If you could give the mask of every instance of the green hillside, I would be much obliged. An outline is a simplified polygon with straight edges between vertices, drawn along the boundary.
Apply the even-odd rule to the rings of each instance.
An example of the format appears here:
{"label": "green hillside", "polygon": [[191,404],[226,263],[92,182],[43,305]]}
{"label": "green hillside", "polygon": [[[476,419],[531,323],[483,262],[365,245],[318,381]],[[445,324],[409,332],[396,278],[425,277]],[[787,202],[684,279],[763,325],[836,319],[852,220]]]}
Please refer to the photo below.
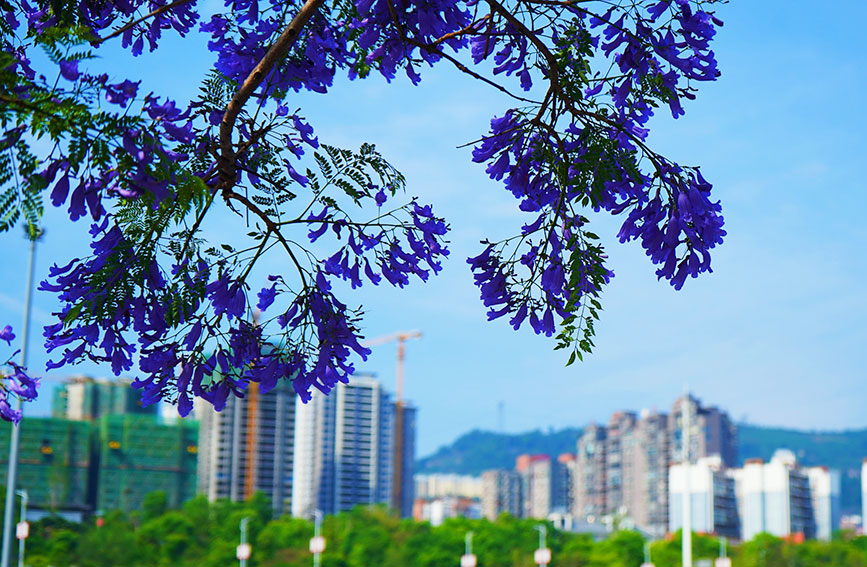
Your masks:
{"label": "green hillside", "polygon": [[[739,453],[741,461],[746,458],[770,459],[777,448],[791,449],[802,464],[809,466],[824,465],[841,471],[842,489],[841,501],[843,514],[860,513],[860,471],[862,458],[867,457],[867,429],[836,432],[802,431],[743,424],[739,426]],[[539,430],[518,434],[507,434],[476,430],[463,435],[450,445],[442,447],[433,454],[418,461],[416,470],[420,473],[445,472],[478,476],[484,470],[496,468],[513,469],[517,455],[528,453],[556,455],[575,452],[576,441],[581,431],[580,427],[544,432]]]}
{"label": "green hillside", "polygon": [[564,453],[575,453],[576,443],[581,432],[580,428],[567,428],[545,432],[539,430],[517,434],[507,434],[476,430],[471,431],[463,435],[450,445],[441,448],[433,454],[418,461],[416,469],[418,473],[432,473],[436,472],[478,475],[484,470],[498,468],[510,469],[514,467],[516,457],[522,454],[546,454],[554,456]]}

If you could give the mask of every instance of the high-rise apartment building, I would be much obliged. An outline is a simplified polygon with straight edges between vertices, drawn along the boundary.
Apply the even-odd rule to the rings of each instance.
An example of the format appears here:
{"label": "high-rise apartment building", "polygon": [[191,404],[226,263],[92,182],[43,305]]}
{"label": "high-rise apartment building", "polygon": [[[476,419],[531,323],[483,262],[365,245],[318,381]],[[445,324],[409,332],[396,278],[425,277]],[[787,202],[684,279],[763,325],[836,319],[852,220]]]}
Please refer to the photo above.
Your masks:
{"label": "high-rise apartment building", "polygon": [[[407,518],[412,517],[415,498],[415,488],[414,477],[416,452],[415,447],[417,424],[417,408],[403,401],[398,409],[396,401],[391,408],[394,416],[398,411],[402,411],[402,422],[403,428],[402,445],[399,449],[401,454],[397,456],[398,447],[393,442],[392,459],[400,459],[401,463],[400,473],[401,481],[399,487],[393,488],[393,498],[399,501],[392,504],[401,517]],[[394,420],[396,427],[398,420]]]}
{"label": "high-rise apartment building", "polygon": [[667,415],[647,412],[642,414],[632,429],[625,434],[623,442],[624,448],[623,464],[624,504],[626,511],[638,527],[655,537],[663,537],[668,529],[669,433]]}
{"label": "high-rise apartment building", "polygon": [[867,526],[867,458],[862,459],[861,480],[862,506],[862,532],[867,533],[865,526]]}
{"label": "high-rise apartment building", "polygon": [[52,402],[52,417],[75,420],[93,421],[105,415],[128,415],[135,414],[157,416],[157,404],[146,407],[141,406],[139,391],[132,388],[130,379],[95,379],[84,375],[68,379],[54,388]]}
{"label": "high-rise apartment building", "polygon": [[670,434],[670,460],[675,463],[683,461],[682,440],[682,413],[684,405],[688,405],[690,413],[690,456],[692,460],[713,455],[719,455],[724,465],[731,468],[737,466],[738,449],[737,444],[737,429],[730,419],[727,413],[715,407],[703,407],[698,399],[690,395],[688,399],[689,403],[685,404],[686,397],[681,397],[676,400],[668,417],[669,422],[668,427]]}
{"label": "high-rise apartment building", "polygon": [[354,377],[349,384],[340,384],[327,396],[314,393],[313,399],[306,404],[298,403],[296,421],[296,453],[291,514],[297,517],[311,517],[317,509],[329,515],[359,505],[384,504],[397,509],[403,514],[411,515],[414,496],[412,479],[414,458],[415,408],[404,403],[403,472],[406,491],[402,502],[393,502],[394,430],[395,405],[377,380],[366,377]]}
{"label": "high-rise apartment building", "polygon": [[226,498],[236,501],[247,500],[255,491],[262,491],[270,500],[276,515],[289,511],[292,485],[296,400],[297,396],[289,383],[280,381],[274,389],[262,394],[254,382],[244,398],[230,397],[225,408],[217,413],[209,403],[196,402],[196,414],[200,421],[198,464],[198,491],[212,500]]}
{"label": "high-rise apartment building", "polygon": [[809,482],[816,528],[816,538],[825,541],[830,541],[833,532],[840,525],[840,504],[841,482],[840,472],[836,470],[831,470],[826,467],[811,467],[805,469]]}
{"label": "high-rise apartment building", "polygon": [[742,539],[746,541],[752,539],[757,533],[766,532],[779,537],[814,538],[816,531],[809,477],[806,471],[799,466],[790,450],[778,450],[769,463],[763,463],[761,459],[748,459],[741,470],[736,475],[739,511],[742,525]]}
{"label": "high-rise apartment building", "polygon": [[552,510],[553,466],[550,456],[541,454],[534,455],[521,455],[516,460],[516,470],[522,479],[523,517],[530,518],[546,518]]}
{"label": "high-rise apartment building", "polygon": [[605,449],[606,429],[591,423],[584,430],[578,440],[575,467],[573,490],[573,514],[580,519],[586,519],[600,517],[607,512],[606,489],[606,464]]}
{"label": "high-rise apartment building", "polygon": [[558,456],[557,460],[552,463],[552,486],[551,511],[560,514],[569,514],[574,507],[574,494],[575,466],[576,458],[574,454],[566,453]]}
{"label": "high-rise apartment building", "polygon": [[738,539],[740,534],[735,485],[735,478],[723,465],[721,457],[715,455],[711,457],[704,457],[689,465],[679,464],[672,465],[669,470],[669,531],[673,532],[683,527],[683,511],[684,499],[687,489],[690,496],[691,531]]}
{"label": "high-rise apartment building", "polygon": [[636,426],[637,415],[633,412],[615,412],[609,419],[605,444],[605,463],[606,513],[620,514],[626,512],[626,502],[632,499],[631,491],[635,488],[631,477],[632,453],[635,449],[632,440],[632,429]]}
{"label": "high-rise apartment building", "polygon": [[516,517],[521,517],[523,513],[522,500],[522,480],[519,472],[508,470],[489,470],[482,473],[482,514],[486,518],[494,522],[500,514],[506,513]]}

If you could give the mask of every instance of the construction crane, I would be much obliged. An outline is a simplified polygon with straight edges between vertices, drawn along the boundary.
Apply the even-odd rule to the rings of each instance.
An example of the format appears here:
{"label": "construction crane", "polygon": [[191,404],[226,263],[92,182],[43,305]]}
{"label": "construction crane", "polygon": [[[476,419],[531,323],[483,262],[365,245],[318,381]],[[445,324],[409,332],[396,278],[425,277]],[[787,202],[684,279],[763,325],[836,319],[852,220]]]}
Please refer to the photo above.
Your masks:
{"label": "construction crane", "polygon": [[378,346],[392,342],[397,341],[398,345],[397,356],[396,379],[395,430],[395,443],[393,459],[393,490],[392,497],[394,506],[400,516],[403,493],[403,451],[404,441],[403,437],[404,431],[403,382],[404,375],[405,341],[412,339],[419,339],[422,335],[419,330],[398,332],[361,342],[361,346],[370,347]]}

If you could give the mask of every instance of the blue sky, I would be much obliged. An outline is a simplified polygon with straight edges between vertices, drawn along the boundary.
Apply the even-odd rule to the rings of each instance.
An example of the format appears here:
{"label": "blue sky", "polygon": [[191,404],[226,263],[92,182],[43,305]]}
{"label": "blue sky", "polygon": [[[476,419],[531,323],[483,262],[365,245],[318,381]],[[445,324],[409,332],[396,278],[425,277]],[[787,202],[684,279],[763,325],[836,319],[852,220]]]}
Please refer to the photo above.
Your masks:
{"label": "blue sky", "polygon": [[[737,1],[717,8],[725,24],[714,44],[723,74],[718,82],[704,86],[677,122],[662,113],[652,121],[651,143],[678,162],[700,165],[722,203],[729,237],[713,258],[714,273],[690,281],[679,293],[660,281],[638,245],[616,243],[617,218],[590,217],[607,246],[616,276],[605,293],[595,355],[568,368],[551,340],[511,329],[504,320],[488,323],[464,258],[480,252],[479,239],[513,234],[525,220],[511,196],[470,160],[469,150],[456,148],[486,132],[490,118],[508,108],[508,101],[443,65],[425,73],[420,87],[373,78],[363,82],[339,81],[327,96],[300,95],[289,106],[300,106],[323,142],[351,148],[369,140],[408,177],[408,193],[432,204],[451,223],[451,257],[440,277],[404,290],[373,288],[345,294],[349,304],[364,304],[368,337],[419,328],[425,336],[407,344],[405,393],[419,408],[418,453],[424,455],[472,428],[497,429],[499,402],[504,404],[505,431],[584,425],[590,420],[603,421],[616,409],[668,408],[687,383],[703,401],[726,408],[738,421],[801,428],[835,429],[867,427],[865,372],[867,345],[867,229],[862,219],[866,210],[867,76],[862,24],[867,18],[867,5],[861,0],[840,0],[817,12],[815,2],[778,0],[757,2]],[[191,97],[199,83],[189,81],[208,60],[201,44],[174,42],[163,52],[137,59],[113,58],[105,64],[120,77],[143,78],[148,87],[181,99]],[[0,282],[0,320],[20,328],[27,246],[18,231],[0,235],[5,267]],[[71,225],[64,215],[50,210],[46,218],[47,236],[38,253],[38,270],[67,259],[87,245],[84,225]],[[378,346],[368,362],[359,366],[393,386],[396,346]],[[39,370],[44,364],[39,329],[53,307],[50,296],[37,294],[30,366]],[[46,413],[53,381],[67,373],[48,373],[43,397],[32,413]]]}

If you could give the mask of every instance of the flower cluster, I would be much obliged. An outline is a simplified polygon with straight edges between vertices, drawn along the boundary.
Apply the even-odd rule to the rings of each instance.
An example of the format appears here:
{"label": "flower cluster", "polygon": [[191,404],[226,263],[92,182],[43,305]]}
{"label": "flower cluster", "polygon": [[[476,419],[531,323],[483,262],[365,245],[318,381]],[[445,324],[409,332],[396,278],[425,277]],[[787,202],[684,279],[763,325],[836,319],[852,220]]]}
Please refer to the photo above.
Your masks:
{"label": "flower cluster", "polygon": [[[720,208],[699,169],[680,165],[648,148],[649,122],[656,108],[666,105],[676,119],[699,83],[720,75],[710,44],[721,22],[705,7],[719,0],[644,0],[638,3],[441,0],[342,0],[332,3],[296,0],[224,0],[224,8],[200,23],[196,3],[161,0],[86,1],[65,7],[16,0],[0,26],[0,89],[17,119],[13,128],[0,111],[0,148],[18,152],[24,186],[5,200],[28,203],[16,196],[47,191],[54,206],[67,208],[71,220],[91,219],[92,255],[50,269],[41,289],[57,294],[62,304],[55,323],[44,330],[52,368],[86,359],[110,365],[115,374],[132,373],[145,404],[169,399],[186,415],[197,396],[222,409],[231,396],[243,397],[253,382],[265,391],[288,379],[302,400],[350,379],[356,358],[364,359],[360,314],[337,297],[338,283],[404,286],[438,273],[446,256],[446,222],[416,200],[392,207],[405,179],[366,143],[358,153],[321,144],[311,125],[285,105],[288,91],[326,92],[341,68],[353,79],[377,71],[390,82],[402,68],[414,85],[420,81],[419,65],[447,61],[525,104],[496,114],[489,132],[476,144],[471,158],[513,195],[528,219],[516,236],[485,244],[480,255],[468,260],[490,320],[507,316],[515,330],[527,323],[535,331],[574,348],[571,359],[590,351],[600,292],[613,275],[586,215],[601,211],[624,215],[619,240],[638,240],[662,277],[679,290],[687,278],[710,270],[710,252],[725,236]],[[136,55],[156,47],[165,31],[206,34],[215,62],[198,98],[186,106],[153,94],[139,94],[139,82],[90,73],[96,65],[80,43],[101,47],[116,37]],[[210,246],[201,239],[202,220],[221,203],[245,219],[250,247]],[[286,252],[292,271],[270,276],[264,286],[252,283],[255,263],[273,250]],[[23,399],[35,394],[35,382],[11,362],[14,373],[7,389]],[[33,70],[31,53],[42,46],[56,65],[56,82]],[[27,140],[48,135],[53,144],[49,154],[31,156]],[[23,209],[29,223],[39,215],[39,204]],[[284,54],[272,63],[265,55],[278,45]],[[70,41],[58,42],[56,30],[66,30]],[[357,211],[376,210],[363,222]]]}
{"label": "flower cluster", "polygon": [[[11,354],[3,365],[11,368],[11,373],[2,375],[0,382],[0,418],[17,424],[21,418],[21,411],[13,408],[10,404],[10,395],[17,397],[20,401],[31,401],[36,399],[40,383],[38,378],[30,377],[23,367],[11,360],[18,352]],[[5,341],[10,346],[15,337],[11,326],[7,325],[0,329],[0,340]]]}

